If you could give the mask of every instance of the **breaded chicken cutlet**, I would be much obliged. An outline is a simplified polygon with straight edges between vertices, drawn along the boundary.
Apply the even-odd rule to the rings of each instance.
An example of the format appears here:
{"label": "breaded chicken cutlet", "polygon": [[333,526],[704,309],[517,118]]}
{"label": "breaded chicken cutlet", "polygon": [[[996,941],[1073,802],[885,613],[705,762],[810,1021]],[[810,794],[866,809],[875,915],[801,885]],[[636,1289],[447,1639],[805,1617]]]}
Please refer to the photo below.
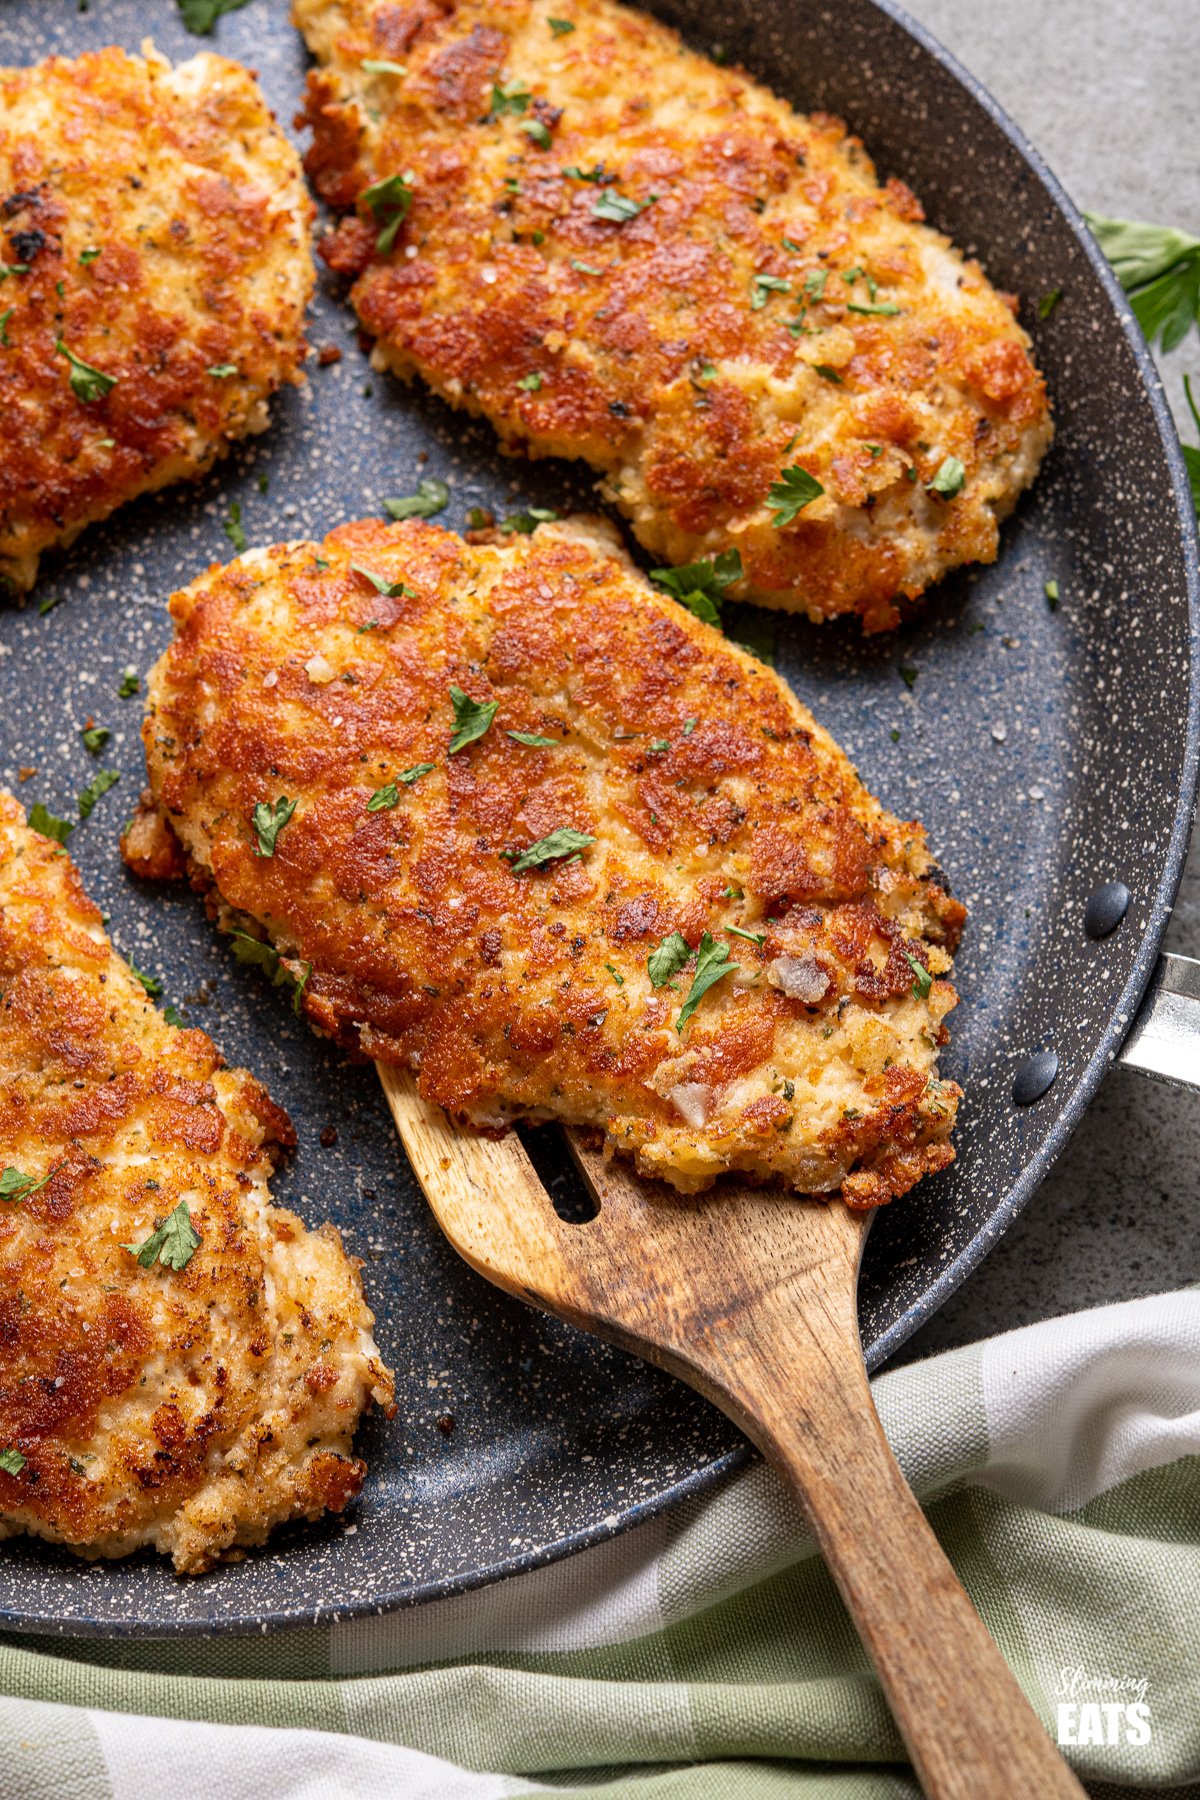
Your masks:
{"label": "breaded chicken cutlet", "polygon": [[226,1069],[204,1032],[170,1027],[111,944],[63,848],[27,827],[17,802],[0,793],[0,1536],[29,1532],[91,1557],[122,1556],[143,1545],[171,1555],[178,1573],[201,1573],[231,1546],[259,1544],[282,1521],[340,1510],[361,1486],[365,1465],[350,1452],[353,1432],[364,1406],[392,1404],[392,1377],[379,1358],[358,1275],[331,1225],[311,1232],[291,1213],[271,1204],[268,1182],[277,1146],[294,1142],[288,1119],[247,1072]]}
{"label": "breaded chicken cutlet", "polygon": [[855,612],[872,632],[898,623],[900,609],[951,568],[997,556],[999,524],[1034,477],[1052,434],[1045,387],[1010,305],[945,237],[924,224],[920,204],[899,180],[880,185],[860,142],[829,116],[802,117],[740,71],[717,68],[648,16],[605,0],[293,0],[294,15],[322,66],[309,77],[306,117],[314,135],[306,166],[321,196],[352,215],[318,247],[333,269],[355,279],[351,297],[380,367],[425,378],[444,399],[487,417],[510,448],[584,459],[603,474],[605,490],[658,560],[680,564],[736,550],[742,575],[729,594],[822,619]]}
{"label": "breaded chicken cutlet", "polygon": [[363,522],[340,527],[325,540],[252,551],[172,597],[177,636],[149,677],[144,732],[151,792],[124,845],[131,866],[154,877],[188,870],[224,923],[271,941],[317,1029],[373,1058],[415,1069],[421,1093],[465,1122],[489,1130],[523,1117],[595,1126],[642,1171],[694,1192],[729,1170],[874,1207],[947,1164],[959,1089],[936,1074],[944,1018],[957,999],[947,975],[965,912],[941,887],[920,826],[895,820],[865,789],[844,755],[775,674],[643,581],[598,520],[543,526],[529,536],[472,544],[429,524]]}
{"label": "breaded chicken cutlet", "polygon": [[296,154],[275,123],[252,74],[230,61],[206,53],[174,68],[147,45],[144,58],[114,48],[0,72],[0,589],[32,588],[42,551],[70,543],[88,523],[105,518],[126,500],[205,470],[237,439],[267,428],[267,399],[283,383],[299,380],[305,311],[315,280],[308,236],[313,211]]}

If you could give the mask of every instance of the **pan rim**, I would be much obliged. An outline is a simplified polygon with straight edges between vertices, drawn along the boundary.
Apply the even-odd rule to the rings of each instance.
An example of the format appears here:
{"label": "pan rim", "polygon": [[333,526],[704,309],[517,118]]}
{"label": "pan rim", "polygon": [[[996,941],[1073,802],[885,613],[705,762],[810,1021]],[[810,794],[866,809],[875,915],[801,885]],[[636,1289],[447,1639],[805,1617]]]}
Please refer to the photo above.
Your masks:
{"label": "pan rim", "polygon": [[[1124,295],[1081,214],[1028,138],[976,77],[923,26],[892,0],[867,0],[872,10],[891,22],[956,82],[1004,135],[1067,226],[1112,305],[1147,397],[1170,472],[1185,577],[1188,615],[1188,701],[1178,798],[1147,922],[1121,992],[1087,1062],[1057,1110],[1055,1122],[985,1224],[893,1324],[863,1348],[868,1369],[877,1370],[961,1285],[1021,1212],[1065,1148],[1116,1055],[1151,978],[1170,918],[1188,850],[1200,770],[1200,539],[1179,439],[1154,360]],[[530,1573],[611,1539],[710,1491],[757,1455],[749,1444],[740,1444],[644,1500],[546,1544],[462,1573],[408,1582],[383,1599],[353,1601],[339,1606],[316,1603],[248,1618],[193,1617],[147,1622],[122,1616],[55,1618],[10,1607],[0,1609],[0,1628],[42,1638],[166,1641],[297,1631],[387,1615],[477,1590],[515,1575]],[[13,1541],[36,1554],[53,1548],[25,1538]],[[70,1563],[66,1572],[85,1575],[91,1565]],[[270,1545],[257,1556],[277,1554]]]}

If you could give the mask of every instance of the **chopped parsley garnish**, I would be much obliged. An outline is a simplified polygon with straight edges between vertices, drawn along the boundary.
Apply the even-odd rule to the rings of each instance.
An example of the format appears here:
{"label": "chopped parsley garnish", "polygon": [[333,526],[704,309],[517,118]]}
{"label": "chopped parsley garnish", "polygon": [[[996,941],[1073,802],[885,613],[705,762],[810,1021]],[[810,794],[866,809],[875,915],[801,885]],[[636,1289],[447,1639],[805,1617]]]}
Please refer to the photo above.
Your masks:
{"label": "chopped parsley garnish", "polygon": [[449,754],[454,755],[472,742],[482,737],[490,728],[498,708],[498,701],[480,703],[471,698],[459,687],[452,684],[449,691],[453,709],[454,727],[449,745]]}
{"label": "chopped parsley garnish", "polygon": [[722,891],[725,898],[740,899],[744,898],[744,890],[739,886],[735,884],[728,884]]}
{"label": "chopped parsley garnish", "polygon": [[770,274],[756,273],[751,280],[750,291],[751,296],[750,303],[752,311],[763,309],[772,291],[785,294],[791,290],[788,280]]}
{"label": "chopped parsley garnish", "polygon": [[279,833],[291,820],[298,804],[298,800],[280,796],[272,807],[269,803],[260,802],[254,807],[251,822],[258,839],[257,854],[266,857],[274,857]]}
{"label": "chopped parsley garnish", "polygon": [[1063,297],[1063,287],[1056,287],[1047,293],[1039,300],[1037,309],[1039,319],[1044,321],[1050,317]]}
{"label": "chopped parsley garnish", "polygon": [[690,737],[694,731],[697,723],[697,719],[693,717],[684,721],[683,728],[683,737]]}
{"label": "chopped parsley garnish", "polygon": [[0,1200],[14,1203],[18,1203],[47,1185],[51,1178],[52,1170],[39,1180],[32,1176],[26,1174],[14,1167],[8,1165],[0,1174]]}
{"label": "chopped parsley garnish", "polygon": [[803,509],[826,492],[823,485],[813,476],[796,464],[783,470],[779,478],[768,491],[767,501],[775,516],[772,522],[775,528],[781,528],[792,523]]}
{"label": "chopped parsley garnish", "polygon": [[556,37],[575,32],[576,26],[573,21],[557,18],[549,18],[547,22],[552,32]]}
{"label": "chopped parsley garnish", "polygon": [[230,933],[232,947],[236,960],[243,964],[262,968],[276,987],[294,983],[292,1002],[294,1014],[299,1018],[301,1010],[300,1001],[312,971],[311,963],[303,963],[304,973],[297,983],[273,946],[267,942],[236,930]]}
{"label": "chopped parsley garnish", "polygon": [[228,13],[238,10],[247,4],[249,0],[177,0],[182,21],[188,30],[198,35],[211,35],[218,19]]}
{"label": "chopped parsley garnish", "polygon": [[560,171],[564,177],[590,183],[599,183],[605,180],[607,172],[602,164],[597,164],[590,171],[585,171],[576,165],[565,167]]}
{"label": "chopped parsley garnish", "polygon": [[414,195],[412,184],[413,174],[411,170],[401,174],[395,174],[384,178],[365,189],[361,197],[368,205],[381,229],[376,239],[376,251],[384,253],[392,249],[398,232],[410,209]]}
{"label": "chopped parsley garnish", "polygon": [[18,1476],[26,1465],[27,1459],[16,1449],[12,1447],[6,1447],[0,1450],[0,1470],[12,1476]]}
{"label": "chopped parsley garnish", "polygon": [[534,392],[539,391],[543,384],[543,377],[540,372],[534,371],[519,379],[516,385],[523,390]]}
{"label": "chopped parsley garnish", "polygon": [[126,699],[136,696],[140,690],[140,679],[136,671],[128,667],[124,672],[117,693],[119,698]]}
{"label": "chopped parsley garnish", "polygon": [[406,66],[394,61],[386,59],[364,59],[360,65],[364,72],[371,74],[389,74],[402,77],[408,73]]}
{"label": "chopped parsley garnish", "polygon": [[819,301],[823,298],[828,278],[828,271],[824,269],[817,269],[809,272],[805,277],[804,286],[806,294],[814,301]]}
{"label": "chopped parsley garnish", "polygon": [[86,750],[92,755],[97,755],[101,752],[111,735],[110,729],[102,726],[90,726],[81,729],[80,736]]}
{"label": "chopped parsley garnish", "polygon": [[831,365],[825,364],[813,364],[812,368],[814,373],[822,379],[837,385],[844,385],[843,377],[837,369]]}
{"label": "chopped parsley garnish", "polygon": [[416,494],[383,500],[383,509],[393,520],[402,520],[416,517],[429,518],[443,510],[449,502],[450,490],[446,482],[436,477],[426,477],[419,481]]}
{"label": "chopped parsley garnish", "polygon": [[923,1000],[928,999],[932,985],[932,975],[923,963],[906,948],[903,953],[914,973],[914,979],[911,990],[913,997]]}
{"label": "chopped parsley garnish", "polygon": [[168,1003],[163,1009],[163,1017],[165,1022],[176,1029],[187,1029],[185,1017],[173,1003]]}
{"label": "chopped parsley garnish", "polygon": [[542,735],[512,730],[508,730],[507,736],[520,744],[531,747],[553,747],[558,745],[560,740]]}
{"label": "chopped parsley garnish", "polygon": [[782,239],[782,246],[788,251],[795,254],[802,253],[803,246],[800,243],[785,235]]}
{"label": "chopped parsley garnish", "polygon": [[725,976],[736,971],[741,966],[731,960],[728,945],[714,941],[707,931],[703,935],[697,954],[696,966],[691,985],[676,1022],[677,1032],[681,1033],[709,989]]}
{"label": "chopped parsley garnish", "polygon": [[932,479],[927,485],[928,491],[948,499],[960,494],[965,481],[965,467],[961,460],[950,454],[942,462]]}
{"label": "chopped parsley garnish", "polygon": [[131,960],[128,965],[131,973],[140,984],[149,997],[154,998],[161,996],[163,989],[163,984],[158,978],[147,974],[140,970]]}
{"label": "chopped parsley garnish", "polygon": [[531,507],[525,510],[509,515],[500,523],[501,532],[527,534],[532,533],[540,523],[556,521],[558,517],[557,512],[549,508]]}
{"label": "chopped parsley garnish", "polygon": [[509,113],[516,115],[523,114],[528,108],[531,97],[530,89],[523,80],[514,79],[502,84],[493,84],[490,117],[497,118]]}
{"label": "chopped parsley garnish", "polygon": [[241,523],[241,505],[236,501],[231,503],[227,520],[223,523],[223,529],[237,554],[241,554],[248,548],[248,541]]}
{"label": "chopped parsley garnish", "polygon": [[352,561],[349,566],[351,570],[367,579],[378,592],[385,597],[394,598],[404,597],[415,598],[415,593],[402,581],[391,582],[360,564]]}
{"label": "chopped parsley garnish", "polygon": [[734,926],[726,926],[722,928],[728,933],[752,942],[761,947],[766,939],[766,933],[758,933],[742,928]]}
{"label": "chopped parsley garnish", "polygon": [[80,264],[86,266],[96,261],[102,255],[102,247],[89,246],[80,252],[79,260]]}
{"label": "chopped parsley garnish", "polygon": [[541,120],[528,120],[521,123],[519,129],[526,134],[540,149],[550,149],[553,140],[549,129]]}
{"label": "chopped parsley garnish", "polygon": [[572,258],[569,265],[578,272],[594,276],[602,275],[604,271],[577,258]]}
{"label": "chopped parsley garnish", "polygon": [[39,604],[38,611],[40,616],[45,616],[55,609],[61,602],[62,595],[51,595],[44,598]]}
{"label": "chopped parsley garnish", "polygon": [[622,224],[632,220],[652,203],[653,196],[641,202],[607,188],[597,199],[592,208],[592,217],[598,220]]}
{"label": "chopped parsley garnish", "polygon": [[912,665],[905,664],[898,667],[898,673],[908,689],[912,691],[919,673],[918,668]]}
{"label": "chopped parsley garnish", "polygon": [[366,812],[374,813],[394,808],[399,803],[399,792],[396,783],[392,782],[382,786],[373,792],[366,805]]}
{"label": "chopped parsley garnish", "polygon": [[25,263],[11,264],[0,261],[0,284],[11,275],[30,273],[30,265]]}
{"label": "chopped parsley garnish", "polygon": [[101,770],[92,781],[78,796],[78,806],[81,821],[89,818],[98,800],[120,780],[120,772],[113,769]]}
{"label": "chopped parsley garnish", "polygon": [[619,987],[623,987],[625,983],[625,979],[615,968],[611,963],[605,963],[605,967],[612,977],[614,981]]}
{"label": "chopped parsley garnish", "polygon": [[735,549],[721,553],[714,559],[702,559],[692,564],[671,569],[663,568],[651,570],[651,578],[696,616],[708,623],[719,626],[721,622],[720,610],[724,589],[744,576],[739,552]]}
{"label": "chopped parsley garnish", "polygon": [[186,1201],[180,1201],[174,1210],[156,1224],[156,1228],[142,1244],[124,1244],[120,1246],[134,1256],[141,1267],[150,1268],[157,1262],[174,1271],[181,1271],[187,1266],[202,1240],[194,1228]]}
{"label": "chopped parsley garnish", "polygon": [[11,347],[7,332],[7,326],[16,309],[11,307],[0,313],[0,345],[6,348]]}
{"label": "chopped parsley garnish", "polygon": [[528,847],[512,864],[512,872],[514,876],[561,858],[571,856],[580,852],[596,841],[593,836],[570,828],[559,828]]}
{"label": "chopped parsley garnish", "polygon": [[863,315],[898,316],[901,310],[898,306],[890,302],[860,304],[850,300],[847,304],[848,311]]}
{"label": "chopped parsley garnish", "polygon": [[37,833],[62,845],[66,845],[74,828],[74,822],[63,819],[51,814],[41,802],[37,802],[30,810],[28,817],[28,826]]}
{"label": "chopped parsley garnish", "polygon": [[70,370],[70,384],[73,394],[82,404],[92,404],[104,398],[117,383],[117,378],[109,375],[87,363],[73,353],[61,338],[56,338],[55,351],[67,359]]}
{"label": "chopped parsley garnish", "polygon": [[667,985],[683,966],[693,952],[680,931],[676,930],[664,938],[648,958],[647,967],[652,984],[656,988]]}
{"label": "chopped parsley garnish", "polygon": [[208,375],[216,379],[227,379],[236,376],[239,372],[236,364],[226,364],[211,365],[207,370]]}
{"label": "chopped parsley garnish", "polygon": [[1149,343],[1160,337],[1163,350],[1169,352],[1181,343],[1194,322],[1200,322],[1200,238],[1166,227],[1088,214],[1084,216],[1124,290],[1130,295],[1132,308]]}
{"label": "chopped parsley garnish", "polygon": [[494,523],[493,515],[484,508],[476,506],[469,509],[466,515],[466,524],[469,530],[482,530],[490,528]]}
{"label": "chopped parsley garnish", "polygon": [[1056,579],[1050,579],[1044,583],[1044,594],[1050,611],[1056,610],[1060,597],[1059,585]]}

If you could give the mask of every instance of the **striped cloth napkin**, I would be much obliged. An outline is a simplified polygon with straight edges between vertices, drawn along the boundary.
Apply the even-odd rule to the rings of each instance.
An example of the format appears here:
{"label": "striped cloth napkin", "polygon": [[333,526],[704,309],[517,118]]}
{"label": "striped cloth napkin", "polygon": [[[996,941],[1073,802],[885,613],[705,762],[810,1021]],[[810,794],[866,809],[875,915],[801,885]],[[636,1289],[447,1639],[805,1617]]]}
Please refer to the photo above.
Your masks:
{"label": "striped cloth napkin", "polygon": [[[154,1644],[0,1638],[0,1761],[6,1793],[22,1800],[187,1800],[479,1800],[568,1789],[576,1800],[889,1800],[918,1793],[878,1686],[796,1510],[770,1471],[756,1464],[715,1493],[594,1550],[485,1590],[387,1618],[263,1638]],[[1189,1290],[1061,1318],[884,1374],[874,1385],[883,1424],[948,1553],[1036,1709],[1094,1793],[1114,1800],[1146,1787],[1177,1792],[1200,1777],[1200,1292]]]}

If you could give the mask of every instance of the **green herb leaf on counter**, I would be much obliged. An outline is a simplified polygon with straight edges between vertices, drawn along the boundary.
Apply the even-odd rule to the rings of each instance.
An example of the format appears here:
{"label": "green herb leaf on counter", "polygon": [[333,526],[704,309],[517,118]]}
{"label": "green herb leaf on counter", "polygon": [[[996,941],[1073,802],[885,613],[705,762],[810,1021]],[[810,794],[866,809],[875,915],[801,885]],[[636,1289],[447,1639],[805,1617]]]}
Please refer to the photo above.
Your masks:
{"label": "green herb leaf on counter", "polygon": [[180,1201],[174,1210],[162,1220],[142,1244],[124,1244],[120,1246],[134,1256],[141,1267],[150,1268],[157,1262],[174,1271],[181,1271],[187,1266],[202,1240],[194,1228],[186,1201]]}
{"label": "green herb leaf on counter", "polygon": [[385,499],[382,504],[385,512],[394,520],[402,520],[416,517],[429,518],[446,508],[451,494],[448,484],[439,478],[425,477],[419,482],[416,493],[396,499]]}
{"label": "green herb leaf on counter", "polygon": [[792,523],[803,509],[825,493],[820,481],[797,464],[783,470],[779,478],[768,490],[767,503],[776,515],[772,521],[774,528],[781,528]]}
{"label": "green herb leaf on counter", "polygon": [[697,962],[690,989],[676,1021],[676,1028],[679,1034],[695,1012],[702,997],[723,977],[736,971],[741,966],[731,960],[728,945],[714,941],[707,931],[703,935],[697,954]]}
{"label": "green herb leaf on counter", "polygon": [[257,854],[266,857],[274,857],[279,833],[288,824],[296,810],[298,801],[281,795],[272,807],[269,803],[260,802],[254,807],[251,822],[258,839]]}
{"label": "green herb leaf on counter", "polygon": [[1133,310],[1150,344],[1158,338],[1164,351],[1169,352],[1179,346],[1194,323],[1200,323],[1200,239],[1172,228],[1090,214],[1084,216],[1124,290],[1130,295]]}
{"label": "green herb leaf on counter", "polygon": [[63,819],[51,814],[41,802],[37,802],[30,810],[28,817],[28,826],[36,832],[65,846],[74,830],[74,822]]}
{"label": "green herb leaf on counter", "polygon": [[674,931],[663,939],[647,960],[647,967],[653,987],[657,988],[667,985],[683,966],[693,952],[680,931]]}
{"label": "green herb leaf on counter", "polygon": [[453,755],[483,736],[491,726],[498,708],[498,701],[478,702],[467,695],[461,688],[452,684],[449,690],[453,711],[454,727],[450,741],[448,754]]}
{"label": "green herb leaf on counter", "polygon": [[84,404],[92,404],[104,398],[117,384],[117,378],[109,375],[87,363],[72,352],[61,338],[56,338],[55,351],[67,359],[70,371],[69,380],[73,395]]}
{"label": "green herb leaf on counter", "polygon": [[559,828],[527,848],[512,864],[512,874],[518,875],[532,868],[540,867],[551,861],[575,855],[595,842],[594,836],[569,828]]}
{"label": "green herb leaf on counter", "polygon": [[120,780],[120,773],[116,769],[101,770],[78,796],[78,806],[81,821],[89,818],[98,800]]}

